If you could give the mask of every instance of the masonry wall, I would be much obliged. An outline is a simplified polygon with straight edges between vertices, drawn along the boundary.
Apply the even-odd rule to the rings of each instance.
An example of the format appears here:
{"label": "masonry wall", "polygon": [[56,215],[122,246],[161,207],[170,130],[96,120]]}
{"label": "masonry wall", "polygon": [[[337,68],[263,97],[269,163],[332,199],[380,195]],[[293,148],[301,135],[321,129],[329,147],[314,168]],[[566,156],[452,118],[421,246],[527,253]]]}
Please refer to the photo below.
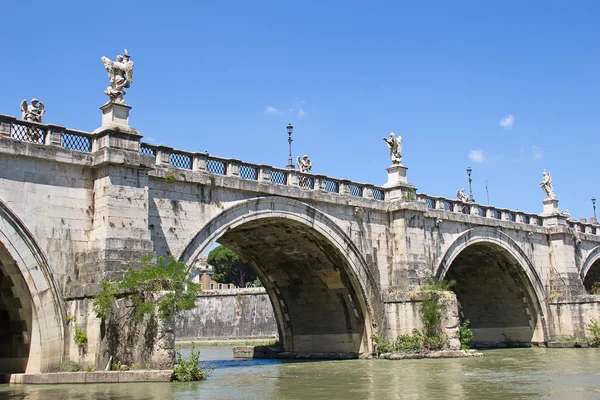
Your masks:
{"label": "masonry wall", "polygon": [[278,336],[277,326],[270,299],[264,288],[249,288],[247,289],[230,289],[204,293],[198,297],[196,309],[185,312],[176,322],[175,327],[176,340],[236,339],[257,338],[272,338]]}

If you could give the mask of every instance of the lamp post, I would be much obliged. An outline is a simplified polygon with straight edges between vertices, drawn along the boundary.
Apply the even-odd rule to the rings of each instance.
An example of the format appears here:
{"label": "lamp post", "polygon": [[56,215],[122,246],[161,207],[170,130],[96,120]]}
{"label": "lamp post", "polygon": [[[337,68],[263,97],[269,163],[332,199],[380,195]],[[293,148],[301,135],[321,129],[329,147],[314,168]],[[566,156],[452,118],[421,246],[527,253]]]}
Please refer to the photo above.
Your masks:
{"label": "lamp post", "polygon": [[596,198],[594,197],[592,197],[591,202],[592,200],[593,209],[593,213],[595,220],[596,218]]}
{"label": "lamp post", "polygon": [[293,141],[292,137],[293,127],[291,123],[290,122],[287,126],[288,139],[289,149],[289,155],[287,168],[290,169],[295,169],[295,167],[292,161],[292,141]]}
{"label": "lamp post", "polygon": [[469,198],[470,202],[474,202],[473,194],[472,189],[472,179],[471,177],[472,171],[471,167],[468,167],[466,171],[468,175],[469,187],[469,194],[470,192]]}

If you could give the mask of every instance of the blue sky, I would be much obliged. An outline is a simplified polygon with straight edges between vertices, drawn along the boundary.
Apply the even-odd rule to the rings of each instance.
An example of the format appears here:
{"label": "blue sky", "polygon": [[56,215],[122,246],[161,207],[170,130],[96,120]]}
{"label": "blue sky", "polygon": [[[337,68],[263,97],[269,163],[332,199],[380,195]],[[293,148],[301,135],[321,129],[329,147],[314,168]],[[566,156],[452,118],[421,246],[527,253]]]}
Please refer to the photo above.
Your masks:
{"label": "blue sky", "polygon": [[284,167],[287,162],[287,122],[294,125],[293,156],[308,154],[313,161],[313,172],[360,182],[385,184],[390,163],[383,137],[393,131],[404,137],[403,159],[410,180],[423,193],[453,198],[460,187],[468,188],[466,168],[472,166],[474,199],[486,204],[485,184],[488,180],[491,205],[541,213],[544,194],[539,185],[544,167],[552,174],[559,205],[576,218],[592,216],[591,196],[600,197],[598,185],[600,110],[600,1],[290,1],[117,2],[3,2],[0,114],[19,115],[19,101],[37,96],[47,107],[45,122],[91,131],[100,126],[100,107],[107,100],[103,92],[109,81],[99,57],[113,58],[127,47],[135,64],[134,81],[125,99],[132,107],[130,123],[149,141],[191,151],[207,151],[215,155]]}

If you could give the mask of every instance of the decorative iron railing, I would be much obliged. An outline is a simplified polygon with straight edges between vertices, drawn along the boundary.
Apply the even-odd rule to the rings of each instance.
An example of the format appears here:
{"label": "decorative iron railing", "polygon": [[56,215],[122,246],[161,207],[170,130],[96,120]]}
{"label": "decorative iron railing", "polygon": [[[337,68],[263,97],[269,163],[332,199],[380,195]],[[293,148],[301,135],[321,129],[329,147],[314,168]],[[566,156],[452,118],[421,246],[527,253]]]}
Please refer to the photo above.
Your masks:
{"label": "decorative iron railing", "polygon": [[151,147],[148,145],[144,143],[141,143],[140,148],[141,155],[142,154],[153,156],[155,157],[156,155],[156,149],[155,147]]}
{"label": "decorative iron railing", "polygon": [[91,152],[92,146],[92,142],[91,135],[86,133],[68,130],[63,132],[61,136],[61,144],[64,148],[81,152]]}
{"label": "decorative iron railing", "polygon": [[172,152],[170,155],[170,163],[173,167],[183,169],[192,169],[192,159],[190,155],[176,152]]}
{"label": "decorative iron railing", "polygon": [[287,183],[287,173],[283,171],[279,170],[271,170],[270,173],[270,181],[275,184],[286,185]]}
{"label": "decorative iron railing", "polygon": [[258,180],[258,167],[256,167],[251,165],[241,164],[239,174],[241,178],[251,180]]}
{"label": "decorative iron railing", "polygon": [[47,129],[44,125],[31,122],[27,121],[19,121],[19,122],[11,124],[11,137],[16,140],[21,141],[33,143],[44,144],[46,140]]}

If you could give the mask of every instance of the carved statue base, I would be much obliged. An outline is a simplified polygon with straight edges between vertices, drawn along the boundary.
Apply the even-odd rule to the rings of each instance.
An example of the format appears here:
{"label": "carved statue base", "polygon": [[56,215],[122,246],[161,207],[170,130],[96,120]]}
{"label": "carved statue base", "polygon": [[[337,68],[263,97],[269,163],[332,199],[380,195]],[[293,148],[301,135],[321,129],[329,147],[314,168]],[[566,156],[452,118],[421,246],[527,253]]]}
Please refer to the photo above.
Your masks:
{"label": "carved statue base", "polygon": [[102,114],[102,123],[101,127],[95,130],[96,133],[107,130],[111,130],[140,135],[136,129],[129,126],[129,111],[133,108],[124,104],[113,103],[109,102],[100,107]]}
{"label": "carved statue base", "polygon": [[558,206],[558,202],[560,202],[556,199],[553,199],[547,198],[543,200],[543,211],[542,215],[544,216],[555,215],[560,214],[560,212]]}
{"label": "carved statue base", "polygon": [[388,170],[388,182],[382,186],[391,189],[386,192],[386,199],[391,200],[416,200],[416,187],[407,181],[407,168],[401,165],[394,165],[386,169]]}
{"label": "carved statue base", "polygon": [[408,184],[407,177],[407,168],[401,165],[394,165],[386,169],[388,173],[388,182],[382,186],[387,187],[393,187],[404,184]]}

